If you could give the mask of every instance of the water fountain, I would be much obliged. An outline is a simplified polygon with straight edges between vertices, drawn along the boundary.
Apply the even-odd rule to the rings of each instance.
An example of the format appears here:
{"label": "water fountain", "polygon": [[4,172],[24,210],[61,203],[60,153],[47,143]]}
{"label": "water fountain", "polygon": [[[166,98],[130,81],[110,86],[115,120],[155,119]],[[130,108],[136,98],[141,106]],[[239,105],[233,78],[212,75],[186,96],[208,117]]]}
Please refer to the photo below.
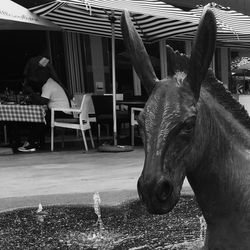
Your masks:
{"label": "water fountain", "polygon": [[89,205],[46,206],[39,204],[38,208],[32,208],[18,209],[0,214],[0,249],[89,249],[107,250],[116,249],[129,250],[150,249],[176,249],[180,250],[185,249],[199,249],[203,245],[205,224],[203,218],[193,196],[183,196],[177,206],[170,214],[158,216],[148,214],[145,208],[139,200],[133,200],[127,201],[117,206],[101,206],[101,200],[99,192],[93,194],[93,204]]}

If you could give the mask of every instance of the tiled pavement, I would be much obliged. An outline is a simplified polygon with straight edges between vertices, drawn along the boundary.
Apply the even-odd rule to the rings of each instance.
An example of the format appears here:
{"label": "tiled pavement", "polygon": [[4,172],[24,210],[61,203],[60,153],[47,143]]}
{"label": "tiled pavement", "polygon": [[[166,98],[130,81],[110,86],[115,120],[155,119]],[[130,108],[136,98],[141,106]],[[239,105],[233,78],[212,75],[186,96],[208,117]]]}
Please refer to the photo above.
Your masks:
{"label": "tiled pavement", "polygon": [[[0,156],[0,211],[6,210],[19,207],[36,206],[40,203],[45,205],[58,204],[89,204],[93,202],[92,197],[95,192],[99,192],[102,200],[102,204],[116,204],[131,198],[138,198],[136,187],[138,178],[142,169],[144,157],[144,153],[142,147],[136,147],[134,151],[130,152],[114,153],[103,153],[96,150],[91,150],[87,153],[77,150],[71,151],[41,152],[37,153],[19,154]],[[182,191],[184,193],[192,194],[191,188],[185,179]]]}

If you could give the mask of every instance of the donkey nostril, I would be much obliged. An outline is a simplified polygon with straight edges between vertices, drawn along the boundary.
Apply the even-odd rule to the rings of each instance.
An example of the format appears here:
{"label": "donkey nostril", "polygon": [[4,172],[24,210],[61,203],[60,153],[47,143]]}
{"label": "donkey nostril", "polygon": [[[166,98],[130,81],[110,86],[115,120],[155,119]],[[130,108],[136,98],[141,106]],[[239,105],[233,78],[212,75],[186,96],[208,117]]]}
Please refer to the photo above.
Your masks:
{"label": "donkey nostril", "polygon": [[159,201],[163,202],[167,200],[171,194],[173,189],[171,184],[167,181],[165,180],[161,182],[160,182],[157,187],[156,192],[157,196],[159,200]]}

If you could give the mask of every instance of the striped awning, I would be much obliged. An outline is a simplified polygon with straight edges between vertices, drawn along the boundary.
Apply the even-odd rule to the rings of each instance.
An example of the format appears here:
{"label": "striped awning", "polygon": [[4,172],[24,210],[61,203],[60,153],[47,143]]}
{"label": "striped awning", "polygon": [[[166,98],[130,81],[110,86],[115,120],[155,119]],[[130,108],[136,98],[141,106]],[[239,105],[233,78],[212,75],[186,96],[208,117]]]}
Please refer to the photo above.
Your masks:
{"label": "striped awning", "polygon": [[57,0],[29,9],[33,12],[53,22],[66,30],[107,37],[111,37],[111,25],[110,21],[111,17],[111,10],[114,10],[115,24],[115,38],[122,38],[120,26],[120,17],[123,10],[128,10],[131,14],[132,20],[138,32],[145,42],[153,42],[179,34],[194,32],[197,28],[199,22],[199,18],[193,14],[167,4],[161,1],[153,0]]}
{"label": "striped awning", "polygon": [[[222,46],[234,47],[238,46],[245,47],[249,46],[250,42],[250,17],[236,11],[232,10],[228,7],[224,7],[215,3],[211,3],[205,6],[199,6],[198,8],[190,10],[190,14],[191,13],[199,19],[205,7],[206,8],[210,8],[215,15],[217,23],[217,43]],[[189,32],[191,33],[180,34],[173,37],[186,40],[191,40],[194,38],[195,32]]]}
{"label": "striped awning", "polygon": [[210,8],[215,14],[217,22],[217,46],[249,48],[250,44],[250,17],[226,7],[213,3],[187,11],[177,8],[173,6],[157,0],[55,0],[45,4],[37,6],[30,9],[32,12],[49,20],[66,30],[106,37],[111,37],[111,10],[114,10],[115,24],[115,37],[121,39],[120,19],[121,13],[124,9],[128,10],[131,14],[132,20],[137,30],[144,42],[153,42],[168,38],[182,40],[193,40],[202,13],[205,8]]}
{"label": "striped awning", "polygon": [[56,25],[52,22],[50,22],[47,20],[34,14],[24,7],[10,0],[1,0],[0,3],[0,30],[60,30],[60,27]]}

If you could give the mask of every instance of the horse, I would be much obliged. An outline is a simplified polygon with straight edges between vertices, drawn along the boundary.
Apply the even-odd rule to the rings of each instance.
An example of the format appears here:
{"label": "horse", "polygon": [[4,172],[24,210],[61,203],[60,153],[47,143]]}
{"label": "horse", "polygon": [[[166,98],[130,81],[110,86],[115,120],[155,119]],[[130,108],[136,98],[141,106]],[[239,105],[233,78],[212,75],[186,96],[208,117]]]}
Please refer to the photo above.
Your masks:
{"label": "horse", "polygon": [[216,250],[250,250],[250,119],[247,112],[216,77],[210,66],[215,49],[217,28],[215,17],[211,9],[207,8],[203,11],[193,43],[190,57],[173,50],[169,45],[166,53],[170,61],[169,77],[159,80],[156,75],[149,57],[142,41],[133,24],[127,11],[123,12],[121,18],[121,28],[125,46],[130,55],[131,61],[141,81],[149,96],[144,108],[140,114],[138,120],[145,153],[144,166],[137,185],[139,197],[145,204],[149,212],[155,214],[166,214],[174,208],[179,199],[184,178],[187,177],[207,224],[206,236],[203,249]]}

